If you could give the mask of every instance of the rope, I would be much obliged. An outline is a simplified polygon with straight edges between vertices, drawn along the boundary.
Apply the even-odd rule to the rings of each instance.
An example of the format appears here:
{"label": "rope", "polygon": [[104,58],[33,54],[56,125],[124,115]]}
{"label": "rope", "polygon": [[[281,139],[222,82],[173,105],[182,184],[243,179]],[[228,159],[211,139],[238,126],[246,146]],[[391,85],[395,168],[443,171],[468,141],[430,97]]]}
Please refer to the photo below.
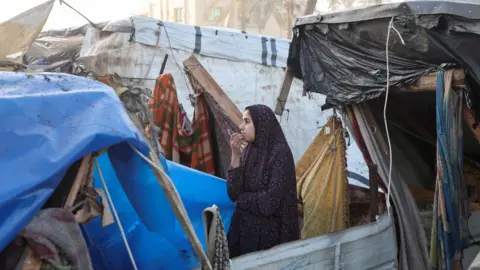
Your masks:
{"label": "rope", "polygon": [[94,23],[84,15],[80,12],[74,8],[64,0],[59,0],[59,1],[60,4],[64,4],[68,7],[74,11],[82,17],[89,22],[90,26],[91,25],[98,30],[102,30],[98,27],[98,25]]}
{"label": "rope", "polygon": [[111,206],[117,223],[123,240],[125,245],[132,264],[134,269],[138,270],[136,263],[129,245],[122,225],[119,218],[118,214],[114,205],[107,186],[102,173],[101,169],[99,165],[98,160],[95,160],[95,164],[97,168],[102,184],[107,196],[109,202]]}
{"label": "rope", "polygon": [[186,75],[184,71],[185,70],[181,68],[177,61],[174,53],[172,47],[171,42],[167,28],[163,22],[164,21],[160,21],[158,25],[163,26],[163,30],[165,31],[167,39],[169,45],[169,49],[172,55],[172,57],[177,67],[181,73],[184,79],[188,90],[191,95],[192,93],[192,91],[187,80]]}
{"label": "rope", "polygon": [[387,114],[386,114],[388,102],[389,93],[390,85],[390,77],[389,54],[389,43],[391,28],[395,31],[399,37],[403,45],[406,45],[399,31],[393,26],[394,17],[392,17],[389,24],[387,33],[386,46],[386,73],[387,71],[386,93],[383,113],[385,129],[386,133],[389,150],[389,164],[388,177],[387,198],[386,202],[387,206],[387,211],[389,216],[391,215],[390,192],[391,194],[391,180],[393,160],[393,156],[390,135],[388,127]]}

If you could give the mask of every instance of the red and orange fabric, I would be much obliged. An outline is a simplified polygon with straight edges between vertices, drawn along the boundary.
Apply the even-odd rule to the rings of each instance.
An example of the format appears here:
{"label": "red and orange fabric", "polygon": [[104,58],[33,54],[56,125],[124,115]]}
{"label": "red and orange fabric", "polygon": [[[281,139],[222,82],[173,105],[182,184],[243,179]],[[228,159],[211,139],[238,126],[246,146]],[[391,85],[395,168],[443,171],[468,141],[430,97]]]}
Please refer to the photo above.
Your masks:
{"label": "red and orange fabric", "polygon": [[[212,145],[208,122],[208,108],[204,98],[200,95],[196,98],[193,123],[191,131],[183,130],[184,122],[187,116],[181,112],[173,76],[170,74],[162,74],[157,78],[152,99],[149,103],[149,107],[153,117],[153,123],[161,129],[161,134],[159,134],[159,140],[166,158],[173,161],[206,173],[215,175],[215,165],[212,150]],[[148,128],[146,134],[150,134],[149,133]]]}

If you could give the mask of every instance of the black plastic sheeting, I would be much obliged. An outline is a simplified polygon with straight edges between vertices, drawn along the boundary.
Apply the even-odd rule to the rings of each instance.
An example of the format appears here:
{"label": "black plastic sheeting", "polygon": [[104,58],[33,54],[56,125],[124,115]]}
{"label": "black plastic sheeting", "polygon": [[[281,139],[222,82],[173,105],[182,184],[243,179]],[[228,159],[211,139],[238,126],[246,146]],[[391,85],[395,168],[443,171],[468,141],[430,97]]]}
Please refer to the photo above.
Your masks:
{"label": "black plastic sheeting", "polygon": [[[395,87],[411,83],[422,75],[437,71],[445,64],[464,67],[467,71],[469,80],[474,90],[480,91],[480,17],[480,4],[437,1],[417,1],[413,2],[388,4],[360,9],[328,14],[320,18],[320,23],[297,25],[294,30],[295,34],[290,47],[288,67],[294,72],[294,76],[304,81],[305,90],[327,95],[327,104],[322,108],[326,109],[332,106],[355,103],[378,97],[385,92],[387,79],[386,64],[386,44],[388,28],[391,18],[394,17],[394,26],[398,33],[392,29],[390,33],[389,56],[390,86]],[[399,34],[406,44],[402,44]]]}

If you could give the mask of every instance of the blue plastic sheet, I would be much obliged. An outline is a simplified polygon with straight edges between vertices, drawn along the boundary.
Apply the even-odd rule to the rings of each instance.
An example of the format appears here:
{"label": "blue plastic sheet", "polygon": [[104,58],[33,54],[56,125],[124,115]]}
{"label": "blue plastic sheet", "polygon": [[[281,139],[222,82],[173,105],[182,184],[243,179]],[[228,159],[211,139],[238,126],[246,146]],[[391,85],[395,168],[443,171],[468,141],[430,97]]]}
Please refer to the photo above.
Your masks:
{"label": "blue plastic sheet", "polygon": [[[31,219],[42,206],[54,190],[70,165],[86,154],[110,147],[109,152],[98,158],[104,176],[139,269],[187,269],[199,265],[192,249],[149,166],[133,152],[127,142],[143,152],[147,152],[146,144],[128,116],[113,89],[101,83],[69,75],[46,73],[31,75],[20,73],[2,72],[0,76],[0,120],[2,124],[0,131],[0,169],[2,184],[0,195],[0,248],[1,251]],[[161,159],[162,163],[173,181],[184,203],[195,230],[204,246],[205,242],[201,217],[203,209],[215,203],[219,207],[227,229],[234,207],[226,195],[226,183],[222,180]],[[101,219],[97,218],[83,228],[96,269],[133,269],[116,223],[101,229]],[[95,174],[95,187],[101,187],[97,170]]]}
{"label": "blue plastic sheet", "polygon": [[[114,147],[107,153],[98,158],[102,174],[106,182],[116,208],[138,268],[143,269],[191,269],[199,265],[192,248],[157,181],[149,167],[138,155],[125,151],[124,145]],[[168,173],[180,195],[196,233],[205,248],[204,226],[201,217],[204,209],[214,204],[219,207],[225,227],[228,228],[234,208],[226,193],[226,182],[210,175],[167,161],[167,167]],[[84,227],[85,232],[91,252],[94,269],[133,269],[124,243],[121,237],[117,224],[113,224],[102,229],[99,217]],[[97,170],[95,176],[95,187],[102,187]]]}
{"label": "blue plastic sheet", "polygon": [[138,130],[134,126],[113,89],[99,82],[68,75],[48,73],[29,75],[24,73],[0,72],[0,143],[0,172],[2,184],[0,191],[0,249],[1,251],[31,219],[50,196],[70,165],[86,154],[126,141],[145,151],[146,147]]}

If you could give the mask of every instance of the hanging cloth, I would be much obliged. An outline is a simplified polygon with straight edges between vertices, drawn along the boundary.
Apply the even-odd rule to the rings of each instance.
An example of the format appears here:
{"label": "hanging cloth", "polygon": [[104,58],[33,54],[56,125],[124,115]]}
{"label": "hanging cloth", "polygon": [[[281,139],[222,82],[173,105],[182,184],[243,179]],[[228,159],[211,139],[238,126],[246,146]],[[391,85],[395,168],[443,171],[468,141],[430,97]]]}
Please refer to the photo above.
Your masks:
{"label": "hanging cloth", "polygon": [[[160,128],[159,141],[166,158],[173,161],[203,172],[215,175],[215,165],[212,152],[211,136],[208,123],[208,108],[204,99],[198,94],[195,102],[193,123],[191,130],[185,127],[186,115],[182,110],[178,98],[174,79],[171,74],[162,74],[157,79],[152,98],[149,103],[149,107],[153,117],[153,123]],[[147,128],[146,134],[149,134],[150,124]]]}
{"label": "hanging cloth", "polygon": [[434,219],[432,231],[432,238],[430,256],[430,264],[433,269],[456,269],[460,267],[464,249],[468,247],[468,234],[467,225],[469,214],[468,198],[463,171],[463,142],[462,117],[463,97],[462,92],[457,92],[451,87],[452,77],[452,71],[446,71],[440,70],[437,76],[436,103],[437,145],[437,174],[434,210]]}
{"label": "hanging cloth", "polygon": [[220,214],[218,207],[214,204],[212,207],[206,208],[203,212],[202,217],[204,225],[205,232],[206,246],[206,250],[207,256],[212,266],[212,270],[226,270],[230,269],[230,265],[229,252],[227,238],[222,220]]}
{"label": "hanging cloth", "polygon": [[346,146],[342,131],[342,124],[340,119],[336,117],[331,117],[296,165],[297,187],[297,193],[302,204],[303,212],[303,226],[301,230],[301,238],[305,239],[332,232],[341,230],[346,228],[348,224],[349,211],[348,184],[346,166]]}

